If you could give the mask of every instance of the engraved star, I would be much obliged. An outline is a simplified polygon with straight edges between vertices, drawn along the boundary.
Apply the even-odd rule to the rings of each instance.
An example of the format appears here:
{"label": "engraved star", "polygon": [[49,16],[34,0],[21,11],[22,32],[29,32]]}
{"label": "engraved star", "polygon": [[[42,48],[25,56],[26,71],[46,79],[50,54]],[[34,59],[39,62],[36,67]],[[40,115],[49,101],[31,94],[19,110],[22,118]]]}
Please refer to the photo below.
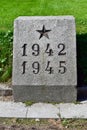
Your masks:
{"label": "engraved star", "polygon": [[43,24],[43,26],[42,30],[35,30],[40,33],[40,35],[39,39],[40,39],[44,36],[49,39],[48,32],[52,31],[50,30],[46,30],[45,26]]}

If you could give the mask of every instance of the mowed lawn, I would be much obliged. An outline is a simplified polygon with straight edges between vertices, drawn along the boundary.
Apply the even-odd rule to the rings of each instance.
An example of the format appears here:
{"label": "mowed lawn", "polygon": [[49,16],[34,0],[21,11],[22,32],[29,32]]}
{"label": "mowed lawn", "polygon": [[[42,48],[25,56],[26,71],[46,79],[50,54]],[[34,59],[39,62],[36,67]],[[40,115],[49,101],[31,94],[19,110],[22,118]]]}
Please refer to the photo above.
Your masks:
{"label": "mowed lawn", "polygon": [[73,15],[76,19],[76,25],[77,33],[82,34],[87,32],[87,0],[1,0],[0,3],[0,31],[5,31],[14,29],[13,28],[13,22],[16,17],[21,16],[44,16],[51,15],[55,16],[62,15]]}

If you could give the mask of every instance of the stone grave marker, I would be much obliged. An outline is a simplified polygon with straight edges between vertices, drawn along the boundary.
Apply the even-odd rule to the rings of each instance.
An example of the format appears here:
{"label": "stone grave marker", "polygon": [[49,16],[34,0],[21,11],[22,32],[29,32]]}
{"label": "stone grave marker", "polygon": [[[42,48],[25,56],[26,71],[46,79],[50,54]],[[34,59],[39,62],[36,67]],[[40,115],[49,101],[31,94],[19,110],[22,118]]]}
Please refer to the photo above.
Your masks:
{"label": "stone grave marker", "polygon": [[14,34],[13,55],[13,77],[12,75],[13,92],[15,101],[24,101],[28,100],[32,101],[57,102],[69,102],[76,101],[77,97],[77,92],[76,88],[77,84],[77,79],[76,58],[76,37],[75,24],[75,20],[73,16],[42,16],[28,17],[24,16],[26,17],[19,17],[15,20],[14,25]]}

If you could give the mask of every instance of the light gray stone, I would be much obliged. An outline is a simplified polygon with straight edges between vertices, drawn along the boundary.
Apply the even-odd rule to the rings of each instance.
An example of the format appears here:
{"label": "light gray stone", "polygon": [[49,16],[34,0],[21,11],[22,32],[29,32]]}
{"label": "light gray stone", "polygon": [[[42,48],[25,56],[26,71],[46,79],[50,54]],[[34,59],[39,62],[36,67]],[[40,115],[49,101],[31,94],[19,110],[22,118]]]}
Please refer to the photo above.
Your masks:
{"label": "light gray stone", "polygon": [[5,117],[12,118],[10,117],[14,118],[12,117],[21,118],[26,118],[27,111],[27,107],[24,107],[26,106],[22,103],[6,102],[0,102],[0,117]]}
{"label": "light gray stone", "polygon": [[83,119],[87,118],[87,104],[73,104],[67,103],[69,104],[59,104],[58,107],[60,110],[60,112],[61,118],[83,118]]}
{"label": "light gray stone", "polygon": [[76,41],[75,22],[74,17],[70,16],[53,16],[45,17],[47,16],[43,17],[20,17],[15,20],[14,27],[14,36],[13,57],[13,76],[12,81],[14,93],[14,99],[17,101],[31,100],[38,101],[65,101],[63,102],[75,101],[77,97],[77,90],[76,92],[77,80],[76,59]]}
{"label": "light gray stone", "polygon": [[55,105],[44,103],[37,103],[35,104],[34,104],[30,107],[28,109],[27,118],[59,118],[59,110]]}
{"label": "light gray stone", "polygon": [[24,106],[26,105],[20,102],[19,103],[9,102],[1,102],[0,100],[0,117],[17,118],[62,118],[60,119],[64,118],[68,119],[69,118],[74,118],[72,119],[78,118],[83,119],[87,119],[87,104],[83,103],[84,104],[80,104],[66,103],[57,104],[41,103],[37,103],[33,104],[30,106]]}

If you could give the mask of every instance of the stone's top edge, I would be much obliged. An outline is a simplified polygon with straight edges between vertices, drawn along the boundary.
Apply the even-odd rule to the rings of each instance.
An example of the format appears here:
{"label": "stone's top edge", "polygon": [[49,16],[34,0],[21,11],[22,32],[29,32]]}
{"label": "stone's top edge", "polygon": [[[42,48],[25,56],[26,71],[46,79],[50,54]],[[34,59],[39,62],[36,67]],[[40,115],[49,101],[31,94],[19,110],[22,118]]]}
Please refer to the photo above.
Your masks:
{"label": "stone's top edge", "polygon": [[69,19],[67,20],[75,19],[74,16],[69,16],[71,15],[67,16],[20,16],[14,20],[45,20],[46,17],[46,21],[48,19],[61,19],[59,20]]}

